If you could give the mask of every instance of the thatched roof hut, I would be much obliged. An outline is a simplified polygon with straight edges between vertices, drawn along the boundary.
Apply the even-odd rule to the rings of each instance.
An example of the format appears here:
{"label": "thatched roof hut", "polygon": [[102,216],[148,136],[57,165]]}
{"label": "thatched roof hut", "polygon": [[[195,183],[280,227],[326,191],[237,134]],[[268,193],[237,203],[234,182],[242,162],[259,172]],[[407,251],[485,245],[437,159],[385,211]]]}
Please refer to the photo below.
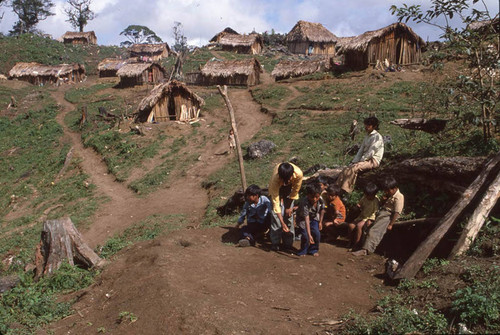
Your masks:
{"label": "thatched roof hut", "polygon": [[341,46],[338,52],[344,55],[344,62],[346,66],[354,70],[366,69],[369,65],[374,65],[387,59],[391,64],[398,65],[406,65],[417,64],[421,62],[421,54],[425,47],[425,41],[419,36],[409,27],[403,23],[398,22],[378,30],[366,32],[360,35],[341,42]]}
{"label": "thatched roof hut", "polygon": [[197,121],[200,111],[200,107],[204,104],[204,100],[188,88],[184,83],[175,80],[155,86],[150,94],[141,101],[138,108],[138,113],[137,122],[163,122],[171,120],[175,120],[185,122]]}
{"label": "thatched roof hut", "polygon": [[228,34],[239,35],[236,31],[229,27],[226,27],[224,30],[214,36],[209,42],[214,43],[218,43],[220,39],[221,38],[226,35]]}
{"label": "thatched roof hut", "polygon": [[9,79],[16,79],[26,81],[36,85],[43,85],[51,83],[58,84],[62,82],[79,82],[85,78],[85,69],[83,65],[78,64],[45,65],[33,62],[31,63],[17,63],[9,72]]}
{"label": "thatched roof hut", "polygon": [[260,80],[260,74],[262,70],[261,66],[258,60],[254,58],[249,59],[226,61],[216,60],[212,60],[208,62],[202,67],[201,72],[203,79],[203,84],[208,85],[226,85],[249,86],[257,85]]}
{"label": "thatched roof hut", "polygon": [[335,55],[335,46],[338,38],[321,24],[308,22],[302,20],[297,22],[290,32],[286,35],[286,41],[290,52],[297,54],[318,55],[327,55],[331,56]]}
{"label": "thatched roof hut", "polygon": [[497,34],[500,33],[500,20],[499,16],[494,18],[490,20],[476,21],[470,23],[467,28],[474,31],[485,31],[489,30],[493,31],[494,29]]}
{"label": "thatched roof hut", "polygon": [[63,43],[77,45],[82,44],[84,45],[97,44],[97,38],[94,32],[95,31],[83,32],[67,32],[61,36]]}
{"label": "thatched roof hut", "polygon": [[327,59],[319,59],[315,60],[303,60],[299,61],[295,60],[285,60],[281,61],[276,65],[271,74],[275,79],[276,81],[290,78],[294,77],[298,77],[313,73],[327,71],[329,68],[329,63]]}
{"label": "thatched roof hut", "polygon": [[130,52],[130,58],[137,57],[139,60],[152,62],[153,61],[159,61],[163,58],[169,57],[170,49],[167,43],[162,43],[160,44],[135,44],[131,46],[129,50]]}
{"label": "thatched roof hut", "polygon": [[158,83],[164,80],[166,72],[164,68],[160,65],[156,63],[129,63],[121,67],[117,72],[117,74],[120,78],[120,87],[129,87],[137,85],[141,85],[147,83]]}
{"label": "thatched roof hut", "polygon": [[235,34],[226,34],[220,38],[218,44],[223,50],[245,54],[260,54],[263,48],[263,41],[262,37],[258,34],[243,35]]}
{"label": "thatched roof hut", "polygon": [[112,58],[107,58],[105,59],[104,59],[99,63],[97,68],[98,70],[99,77],[117,77],[117,71],[124,66],[129,63],[131,63],[130,59],[122,60],[124,59]]}

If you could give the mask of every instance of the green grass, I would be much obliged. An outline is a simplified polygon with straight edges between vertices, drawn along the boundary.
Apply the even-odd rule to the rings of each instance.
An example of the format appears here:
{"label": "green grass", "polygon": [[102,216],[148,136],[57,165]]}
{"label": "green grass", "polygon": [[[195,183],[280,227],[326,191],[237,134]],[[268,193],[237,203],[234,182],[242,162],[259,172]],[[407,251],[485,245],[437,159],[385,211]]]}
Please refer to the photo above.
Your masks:
{"label": "green grass", "polygon": [[188,55],[183,65],[183,72],[186,73],[192,72],[196,72],[200,70],[200,66],[202,66],[209,60],[214,57],[208,49],[204,48],[198,48],[200,49],[196,49],[193,53],[188,54]]}
{"label": "green grass", "polygon": [[252,95],[254,99],[260,104],[275,108],[278,108],[283,100],[290,96],[291,92],[289,89],[283,86],[275,85],[270,85],[270,86],[255,88],[251,90]]}

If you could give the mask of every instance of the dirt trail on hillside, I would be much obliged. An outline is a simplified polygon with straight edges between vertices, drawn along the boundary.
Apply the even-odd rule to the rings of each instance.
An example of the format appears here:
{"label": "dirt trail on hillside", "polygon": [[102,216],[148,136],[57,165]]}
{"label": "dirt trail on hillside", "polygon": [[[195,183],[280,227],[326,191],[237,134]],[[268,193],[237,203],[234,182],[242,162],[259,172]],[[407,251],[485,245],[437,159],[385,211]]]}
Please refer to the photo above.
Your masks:
{"label": "dirt trail on hillside", "polygon": [[[76,107],[64,99],[65,88],[52,92],[52,95],[63,111],[57,116],[57,120],[63,127],[66,139],[74,146],[75,154],[83,159],[81,164],[84,171],[89,175],[91,180],[97,187],[98,193],[109,197],[110,201],[102,204],[95,216],[89,229],[83,233],[90,246],[94,247],[104,243],[106,239],[134,224],[154,214],[164,215],[177,214],[185,214],[190,225],[197,227],[202,219],[208,200],[207,192],[201,188],[201,182],[214,172],[229,162],[234,156],[226,156],[214,155],[226,150],[227,144],[225,140],[217,144],[207,143],[200,158],[187,169],[185,176],[171,182],[168,188],[161,189],[145,197],[138,197],[122,183],[116,181],[112,175],[107,173],[107,168],[101,157],[90,148],[85,148],[81,142],[80,134],[72,132],[64,123],[64,117]],[[242,142],[249,140],[264,125],[270,123],[270,117],[260,112],[260,106],[253,101],[248,90],[238,90],[229,90],[229,96],[232,102],[238,124],[240,137]]]}

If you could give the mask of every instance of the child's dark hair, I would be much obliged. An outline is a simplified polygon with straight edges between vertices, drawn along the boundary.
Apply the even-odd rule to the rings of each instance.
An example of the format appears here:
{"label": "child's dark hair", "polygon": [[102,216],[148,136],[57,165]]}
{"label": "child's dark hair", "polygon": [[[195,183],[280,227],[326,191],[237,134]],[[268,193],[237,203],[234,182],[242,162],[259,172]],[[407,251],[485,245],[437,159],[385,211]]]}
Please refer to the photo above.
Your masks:
{"label": "child's dark hair", "polygon": [[332,184],[333,185],[329,185],[327,189],[326,188],[327,194],[331,195],[340,196],[341,194],[341,189],[338,185]]}
{"label": "child's dark hair", "polygon": [[371,182],[368,182],[365,186],[363,190],[364,193],[371,196],[376,194],[378,192],[378,188],[376,184]]}
{"label": "child's dark hair", "polygon": [[324,184],[322,185],[327,185],[328,187],[328,181],[326,177],[320,176],[317,179],[317,183]]}
{"label": "child's dark hair", "polygon": [[313,183],[306,186],[306,194],[308,195],[312,195],[321,194],[321,186],[317,183]]}
{"label": "child's dark hair", "polygon": [[289,163],[285,162],[286,163],[281,163],[278,168],[278,174],[281,179],[285,182],[289,182],[292,177],[294,172],[294,170],[293,166]]}
{"label": "child's dark hair", "polygon": [[390,176],[386,176],[388,177],[385,177],[382,183],[382,186],[384,190],[393,189],[393,188],[397,188],[398,186],[397,182],[394,177]]}
{"label": "child's dark hair", "polygon": [[248,186],[245,192],[245,196],[256,195],[260,196],[261,194],[261,188],[258,186],[254,184]]}
{"label": "child's dark hair", "polygon": [[365,125],[369,125],[373,126],[375,130],[378,130],[379,128],[379,121],[377,117],[373,116],[369,117],[364,119],[364,123]]}

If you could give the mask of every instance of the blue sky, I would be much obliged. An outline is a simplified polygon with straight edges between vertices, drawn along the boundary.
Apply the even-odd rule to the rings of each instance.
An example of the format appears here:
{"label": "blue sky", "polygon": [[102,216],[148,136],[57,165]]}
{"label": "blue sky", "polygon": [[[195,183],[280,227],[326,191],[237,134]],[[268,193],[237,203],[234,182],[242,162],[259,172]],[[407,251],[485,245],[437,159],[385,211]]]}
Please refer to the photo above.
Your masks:
{"label": "blue sky", "polygon": [[[117,45],[125,39],[118,34],[130,24],[145,25],[157,33],[162,39],[172,45],[172,29],[175,21],[181,22],[189,44],[202,46],[214,35],[228,26],[241,33],[248,33],[253,30],[261,32],[274,30],[281,33],[286,33],[300,20],[322,23],[325,27],[338,36],[351,36],[360,34],[366,31],[382,28],[396,21],[395,17],[391,15],[389,9],[391,5],[421,4],[425,9],[431,1],[401,0],[352,0],[346,1],[332,0],[166,0],[93,0],[92,8],[97,14],[97,18],[90,22],[85,30],[94,30],[98,38],[98,44]],[[72,30],[63,11],[65,0],[55,0],[54,15],[39,24],[38,28],[56,38],[60,37],[65,31]],[[410,22],[409,25],[425,40],[433,41],[438,39],[440,31],[434,27]],[[4,11],[4,17],[0,24],[0,32],[8,33],[16,19],[9,7],[0,7],[0,13]],[[499,0],[484,0],[491,14],[498,13]],[[480,1],[475,7],[483,8]]]}

